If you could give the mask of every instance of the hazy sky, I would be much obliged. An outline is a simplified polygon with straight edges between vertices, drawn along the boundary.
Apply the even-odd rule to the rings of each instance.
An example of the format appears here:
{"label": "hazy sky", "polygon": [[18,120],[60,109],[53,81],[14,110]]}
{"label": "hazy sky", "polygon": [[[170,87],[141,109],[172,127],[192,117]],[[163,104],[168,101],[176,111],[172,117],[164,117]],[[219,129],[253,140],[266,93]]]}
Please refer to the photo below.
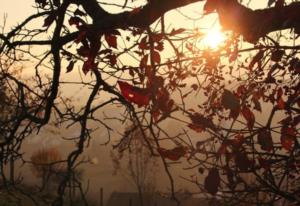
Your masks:
{"label": "hazy sky", "polygon": [[7,22],[7,26],[11,26],[16,24],[16,22],[20,22],[25,18],[34,12],[36,10],[32,7],[34,0],[0,0],[1,4],[0,9],[0,23],[2,26],[4,18],[4,14],[7,14],[8,16]]}

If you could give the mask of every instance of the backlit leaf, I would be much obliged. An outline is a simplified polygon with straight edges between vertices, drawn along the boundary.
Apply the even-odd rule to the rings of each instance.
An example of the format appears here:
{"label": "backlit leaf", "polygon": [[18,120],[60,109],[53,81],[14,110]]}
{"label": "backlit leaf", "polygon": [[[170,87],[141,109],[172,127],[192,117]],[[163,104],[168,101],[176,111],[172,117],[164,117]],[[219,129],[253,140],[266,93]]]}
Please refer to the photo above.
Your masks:
{"label": "backlit leaf", "polygon": [[84,21],[80,18],[76,16],[72,17],[69,19],[69,23],[72,27],[72,25],[76,25],[78,27],[80,24],[84,24]]}
{"label": "backlit leaf", "polygon": [[67,69],[66,73],[68,73],[72,71],[74,67],[75,62],[74,61],[70,61],[68,65],[66,71]]}
{"label": "backlit leaf", "polygon": [[248,107],[244,107],[241,112],[242,112],[243,117],[246,119],[248,128],[251,130],[252,130],[255,122],[255,117],[253,113]]}
{"label": "backlit leaf", "polygon": [[291,151],[293,147],[296,137],[296,132],[294,128],[290,127],[288,127],[284,126],[281,130],[281,143],[283,148],[289,151]]}
{"label": "backlit leaf", "polygon": [[273,142],[272,138],[271,133],[270,131],[266,129],[261,129],[263,130],[260,130],[257,136],[258,140],[258,144],[260,145],[262,150],[270,151],[273,150]]}
{"label": "backlit leaf", "polygon": [[215,129],[215,126],[211,119],[209,119],[198,113],[194,113],[196,114],[190,115],[190,118],[192,122],[193,123],[189,125],[190,128],[198,132],[200,132],[206,129],[206,128]]}
{"label": "backlit leaf", "polygon": [[47,0],[36,0],[34,1],[42,7],[45,7],[47,4]]}
{"label": "backlit leaf", "polygon": [[83,73],[86,74],[91,70],[97,67],[97,64],[95,63],[93,58],[87,58],[89,59],[85,61],[82,68]]}
{"label": "backlit leaf", "polygon": [[131,85],[126,82],[120,81],[118,81],[119,86],[122,94],[127,101],[137,104],[139,106],[146,106],[149,104],[150,98],[150,94],[147,89],[144,89],[137,87]]}
{"label": "backlit leaf", "polygon": [[277,105],[278,109],[284,109],[285,107],[285,103],[282,97],[280,97],[277,102]]}
{"label": "backlit leaf", "polygon": [[136,15],[141,11],[142,7],[136,7],[138,8],[134,8],[132,11],[131,10],[129,15],[132,16]]}
{"label": "backlit leaf", "polygon": [[105,39],[109,47],[117,48],[117,37],[115,35],[111,34],[105,34],[104,37],[105,35]]}
{"label": "backlit leaf", "polygon": [[260,112],[262,112],[262,108],[260,103],[258,99],[257,98],[253,98],[252,100],[254,104],[254,109]]}
{"label": "backlit leaf", "polygon": [[276,50],[274,51],[273,51],[271,56],[271,60],[277,62],[281,60],[283,55],[284,55],[285,51],[284,53],[284,50]]}
{"label": "backlit leaf", "polygon": [[117,56],[113,54],[109,55],[108,54],[108,58],[111,66],[112,66],[116,65],[117,61]]}
{"label": "backlit leaf", "polygon": [[205,4],[204,5],[203,9],[205,13],[205,14],[212,13],[216,8],[216,6],[218,2],[217,1],[219,0],[207,0]]}
{"label": "backlit leaf", "polygon": [[148,37],[146,36],[142,38],[138,46],[140,48],[138,49],[145,50],[151,48],[149,47],[147,41]]}
{"label": "backlit leaf", "polygon": [[178,28],[180,29],[175,29],[177,30],[173,29],[170,34],[172,36],[174,36],[182,33],[187,29],[182,28]]}
{"label": "backlit leaf", "polygon": [[77,10],[74,12],[74,15],[81,16],[86,16],[87,14],[79,9],[75,9]]}
{"label": "backlit leaf", "polygon": [[159,53],[155,51],[153,51],[153,61],[157,63],[158,64],[162,63],[161,62],[161,58]]}
{"label": "backlit leaf", "polygon": [[49,27],[54,21],[56,17],[56,14],[55,13],[51,13],[48,17],[45,18],[44,22],[43,27]]}
{"label": "backlit leaf", "polygon": [[260,61],[261,61],[261,60],[264,56],[264,50],[260,50],[253,58],[249,65],[249,69],[252,70],[254,66],[254,65]]}
{"label": "backlit leaf", "polygon": [[220,177],[219,172],[217,168],[211,168],[209,172],[207,177],[205,179],[204,183],[204,187],[207,191],[209,193],[213,195],[214,195],[218,192],[218,188],[220,185]]}
{"label": "backlit leaf", "polygon": [[235,162],[237,167],[240,171],[244,172],[248,171],[251,166],[251,162],[248,158],[247,154],[243,152],[237,152],[235,158]]}
{"label": "backlit leaf", "polygon": [[78,55],[82,56],[83,57],[88,57],[90,52],[90,48],[82,46],[78,49],[77,50]]}
{"label": "backlit leaf", "polygon": [[239,100],[231,91],[225,89],[222,97],[222,103],[224,107],[228,109],[233,110],[239,109],[240,105]]}
{"label": "backlit leaf", "polygon": [[168,150],[169,149],[161,148],[161,147],[157,149],[160,155],[163,157],[173,161],[177,161],[186,154],[186,148],[182,146],[177,146],[179,147],[176,147],[172,149]]}
{"label": "backlit leaf", "polygon": [[226,153],[227,149],[227,145],[226,142],[223,142],[217,152],[217,155],[220,156]]}

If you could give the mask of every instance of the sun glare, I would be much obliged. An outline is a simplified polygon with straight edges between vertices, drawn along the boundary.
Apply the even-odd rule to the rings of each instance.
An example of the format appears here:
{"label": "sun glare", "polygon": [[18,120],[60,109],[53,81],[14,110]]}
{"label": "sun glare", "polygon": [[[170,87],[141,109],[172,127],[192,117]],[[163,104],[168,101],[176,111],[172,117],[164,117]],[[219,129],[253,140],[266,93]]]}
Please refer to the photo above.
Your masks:
{"label": "sun glare", "polygon": [[214,49],[220,46],[226,39],[226,37],[224,33],[218,28],[213,28],[209,30],[208,30],[201,42],[205,47],[208,47]]}

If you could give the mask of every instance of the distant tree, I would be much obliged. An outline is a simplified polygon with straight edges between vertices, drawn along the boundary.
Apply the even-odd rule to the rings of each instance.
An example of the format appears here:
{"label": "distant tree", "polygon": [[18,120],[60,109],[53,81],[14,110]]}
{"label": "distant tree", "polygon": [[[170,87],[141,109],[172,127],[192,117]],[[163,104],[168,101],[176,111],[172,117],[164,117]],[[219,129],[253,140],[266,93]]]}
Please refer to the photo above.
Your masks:
{"label": "distant tree", "polygon": [[[18,153],[15,149],[16,145],[13,145],[17,143],[13,139],[9,145],[5,144],[10,141],[10,129],[12,125],[12,120],[14,116],[18,111],[15,106],[16,102],[15,95],[11,91],[10,86],[11,86],[7,80],[6,76],[9,67],[6,62],[1,62],[0,67],[0,143],[2,146],[2,150],[0,151],[1,159],[2,164],[9,166],[9,178],[10,184],[15,184],[15,170],[14,166],[15,159],[18,159]],[[16,77],[21,71],[21,69],[16,69],[15,73]],[[6,178],[3,172],[2,179],[6,179]],[[4,55],[0,55],[0,59],[1,57]],[[3,146],[8,146],[4,148]]]}
{"label": "distant tree", "polygon": [[[9,92],[15,99],[12,115],[3,127],[7,132],[5,141],[0,143],[2,171],[7,159],[7,147],[18,154],[25,138],[49,124],[68,129],[75,144],[66,161],[66,174],[60,183],[53,206],[64,205],[66,189],[72,179],[73,171],[86,147],[99,129],[106,130],[108,141],[113,133],[117,137],[120,127],[111,127],[111,121],[124,123],[129,119],[134,121],[136,126],[130,133],[139,132],[151,155],[159,156],[170,182],[171,198],[178,201],[175,195],[174,176],[170,170],[171,162],[183,162],[194,175],[187,179],[203,193],[221,200],[224,205],[283,205],[300,204],[299,172],[300,168],[299,124],[300,120],[300,58],[299,54],[300,14],[300,2],[295,0],[265,0],[263,9],[253,10],[250,6],[253,1],[223,0],[138,0],[134,1],[60,0],[34,0],[36,12],[8,31],[0,32],[0,63],[9,62],[9,70],[4,74],[5,81],[10,85]],[[206,16],[216,14],[226,39],[215,48],[199,45],[205,38],[204,30],[198,26],[199,18],[206,22]],[[30,82],[26,82],[21,78],[16,78],[13,69],[18,63],[32,68]],[[69,97],[79,91],[88,95],[79,96],[80,103]],[[112,117],[108,110],[120,110],[120,115]],[[130,135],[126,132],[119,140],[121,145]],[[182,16],[191,23],[181,24],[179,20]],[[73,127],[80,127],[80,132],[74,134]],[[196,8],[196,12],[187,12],[191,7]],[[172,124],[171,129],[166,126]]]}
{"label": "distant tree", "polygon": [[59,178],[58,177],[62,172],[64,169],[64,165],[60,162],[62,162],[62,157],[59,151],[55,148],[45,148],[37,150],[33,153],[30,159],[32,164],[31,168],[33,173],[37,178],[41,178],[42,182],[41,190],[47,188],[51,183],[56,181],[54,180]]}
{"label": "distant tree", "polygon": [[134,124],[126,128],[125,135],[126,140],[117,149],[119,150],[113,150],[111,153],[112,160],[114,166],[115,174],[120,174],[136,187],[139,197],[141,206],[145,205],[144,200],[146,195],[148,198],[156,192],[156,175],[159,169],[159,166],[157,162],[157,157],[152,156],[151,152],[148,149],[146,143],[142,137],[142,133],[139,129],[135,129],[136,125]]}

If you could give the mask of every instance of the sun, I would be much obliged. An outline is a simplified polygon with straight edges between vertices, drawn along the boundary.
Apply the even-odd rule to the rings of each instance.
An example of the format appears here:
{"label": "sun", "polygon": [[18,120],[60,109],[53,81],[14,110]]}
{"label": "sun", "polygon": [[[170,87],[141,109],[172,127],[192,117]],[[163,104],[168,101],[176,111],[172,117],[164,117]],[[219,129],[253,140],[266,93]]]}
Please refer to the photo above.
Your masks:
{"label": "sun", "polygon": [[225,42],[226,38],[225,34],[218,28],[214,27],[214,28],[209,29],[205,34],[204,38],[201,40],[201,44],[202,44],[206,47],[210,47],[208,48],[214,49],[218,48],[221,44]]}

